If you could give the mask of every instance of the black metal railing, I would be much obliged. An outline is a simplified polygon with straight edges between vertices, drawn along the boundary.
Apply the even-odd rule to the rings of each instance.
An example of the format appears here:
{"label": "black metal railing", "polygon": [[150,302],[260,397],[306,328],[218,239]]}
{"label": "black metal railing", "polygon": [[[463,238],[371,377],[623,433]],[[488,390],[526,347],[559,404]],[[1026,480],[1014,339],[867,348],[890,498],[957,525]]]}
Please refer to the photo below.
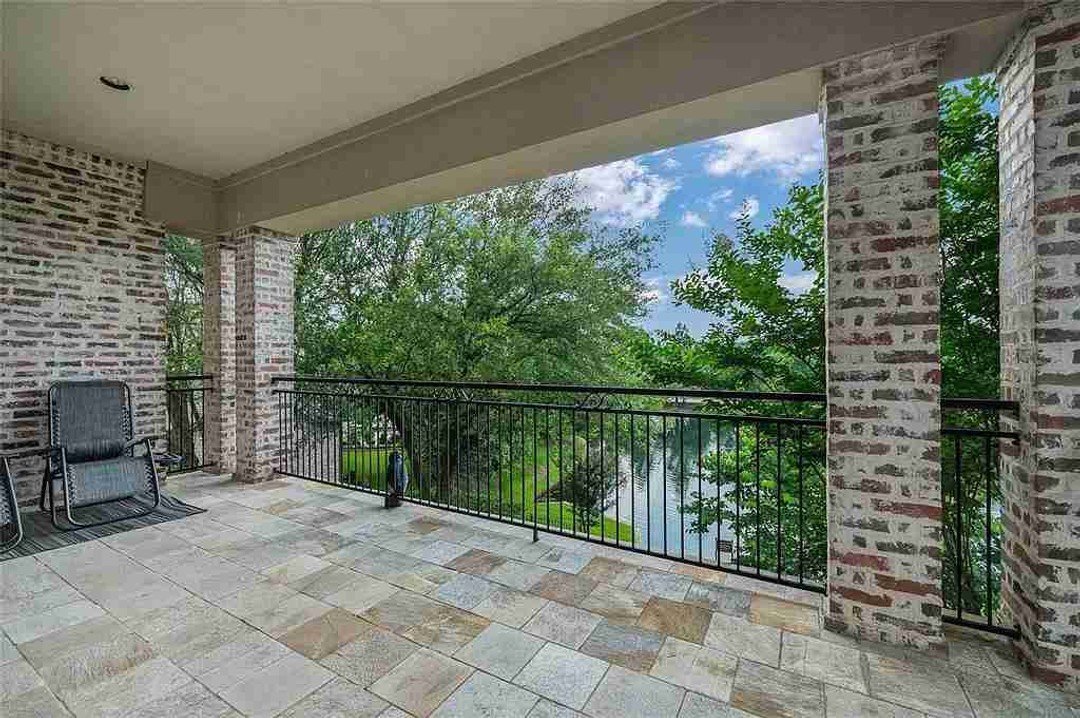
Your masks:
{"label": "black metal railing", "polygon": [[1002,502],[999,471],[999,454],[1001,443],[1018,441],[1018,433],[1000,430],[999,419],[1003,412],[1016,413],[1020,409],[1015,402],[973,399],[945,399],[942,403],[944,418],[942,432],[942,500],[943,522],[942,587],[944,602],[943,619],[948,622],[1008,635],[1017,635],[1014,627],[1002,624],[998,621],[1002,568]]}
{"label": "black metal railing", "polygon": [[166,431],[167,451],[177,459],[169,464],[168,473],[179,473],[196,470],[205,466],[205,415],[207,394],[213,390],[212,381],[213,377],[209,375],[176,375],[166,377],[167,427]]}
{"label": "black metal railing", "polygon": [[411,480],[403,499],[549,532],[823,592],[826,566],[824,395],[494,383],[280,378],[275,382],[279,413],[279,472],[381,495],[387,488],[387,466],[395,452],[402,458]]}

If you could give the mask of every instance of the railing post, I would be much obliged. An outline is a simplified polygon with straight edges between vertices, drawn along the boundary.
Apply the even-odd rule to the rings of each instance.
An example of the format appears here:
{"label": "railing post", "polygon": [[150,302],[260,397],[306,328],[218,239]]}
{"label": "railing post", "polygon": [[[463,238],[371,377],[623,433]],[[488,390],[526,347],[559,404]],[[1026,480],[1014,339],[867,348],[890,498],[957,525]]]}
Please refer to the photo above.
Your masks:
{"label": "railing post", "polygon": [[219,473],[232,473],[236,467],[236,260],[235,244],[227,238],[213,238],[203,241],[203,371],[215,377],[215,387],[206,400],[204,463],[215,466]]}
{"label": "railing post", "polygon": [[865,638],[921,647],[942,643],[940,445],[939,289],[941,273],[938,230],[938,95],[942,39],[930,38],[849,59],[825,68],[821,107],[827,153],[826,216],[827,298],[828,482],[828,628]]}
{"label": "railing post", "polygon": [[1002,398],[1019,402],[1019,417],[1002,414],[1002,429],[1020,432],[1019,444],[1002,443],[1001,478],[1004,508],[1002,622],[1018,622],[1021,633],[1020,649],[1037,677],[1074,691],[1080,690],[1080,545],[1076,515],[1080,486],[1080,316],[1077,312],[1080,273],[1080,189],[1077,178],[1080,47],[1080,5],[1062,2],[1041,7],[1024,23],[998,63],[1001,110],[999,115],[1001,372]]}
{"label": "railing post", "polygon": [[254,482],[270,479],[274,472],[278,447],[278,424],[271,380],[274,376],[292,375],[294,356],[293,294],[294,280],[293,256],[296,246],[296,239],[259,227],[252,227],[237,231],[233,237],[236,245],[236,475],[239,480]]}

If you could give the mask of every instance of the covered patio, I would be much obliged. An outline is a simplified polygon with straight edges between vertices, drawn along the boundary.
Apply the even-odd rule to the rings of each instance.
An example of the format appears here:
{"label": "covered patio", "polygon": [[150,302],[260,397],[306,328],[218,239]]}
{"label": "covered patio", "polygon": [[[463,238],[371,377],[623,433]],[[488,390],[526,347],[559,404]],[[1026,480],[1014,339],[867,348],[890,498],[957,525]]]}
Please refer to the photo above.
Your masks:
{"label": "covered patio", "polygon": [[[169,477],[162,490],[207,512],[0,562],[0,714],[31,715],[533,715],[1074,715],[1080,676],[1080,189],[1080,10],[1074,2],[842,2],[359,4],[14,3],[4,2],[0,259],[0,452],[10,453],[17,503],[33,511],[50,437],[48,387],[57,380],[114,378],[130,386],[137,433],[157,435],[159,452],[184,444],[185,467],[209,471]],[[384,464],[364,472],[344,462],[345,436],[365,416],[364,443],[403,443],[416,415],[448,436],[492,403],[521,409],[516,448],[552,414],[600,418],[600,450],[625,438],[606,397],[635,393],[623,387],[561,387],[569,403],[492,402],[488,394],[521,386],[432,386],[380,396],[366,377],[321,380],[294,376],[294,257],[297,235],[374,215],[817,112],[825,141],[827,387],[822,395],[741,398],[816,403],[820,416],[679,414],[684,398],[732,399],[689,387],[654,391],[679,410],[626,408],[630,439],[671,422],[729,421],[738,463],[740,430],[768,436],[776,470],[798,472],[798,526],[782,530],[778,489],[774,566],[748,568],[718,531],[707,548],[668,547],[667,515],[685,516],[685,497],[662,505],[663,533],[606,520],[567,531],[532,469],[530,508],[507,518],[450,481],[473,475],[449,466],[392,512],[382,508]],[[942,83],[991,71],[999,86],[1001,395],[959,404],[941,395],[938,90]],[[950,513],[942,457],[963,436],[984,445],[986,595],[973,610],[949,600],[947,543],[964,528]],[[171,232],[203,242],[203,377],[167,378],[163,239]],[[803,576],[803,446],[820,466],[822,575]],[[176,391],[198,392],[206,409],[198,428],[168,425]],[[953,409],[987,412],[995,428],[966,435],[942,418]],[[524,450],[509,490],[526,492]],[[760,443],[752,482],[763,478]]]}
{"label": "covered patio", "polygon": [[153,716],[397,716],[619,716],[1068,716],[1080,709],[1080,701],[1029,679],[1005,639],[950,628],[943,649],[934,654],[852,639],[825,630],[819,595],[546,534],[534,544],[529,530],[411,505],[387,512],[376,497],[292,478],[248,486],[220,476],[195,473],[169,480],[171,493],[208,511],[204,514],[0,563],[3,715]]}

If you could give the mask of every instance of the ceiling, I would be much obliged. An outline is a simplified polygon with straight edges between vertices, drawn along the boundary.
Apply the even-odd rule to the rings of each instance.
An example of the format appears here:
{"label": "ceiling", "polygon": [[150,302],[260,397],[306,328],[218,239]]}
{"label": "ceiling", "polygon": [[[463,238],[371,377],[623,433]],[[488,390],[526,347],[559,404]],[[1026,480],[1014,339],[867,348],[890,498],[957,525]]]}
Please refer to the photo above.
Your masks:
{"label": "ceiling", "polygon": [[[2,5],[3,78],[2,113],[4,124],[56,142],[102,150],[118,157],[156,161],[215,180],[361,123],[439,91],[648,8],[654,2],[510,2],[335,4],[112,3],[106,4],[8,2]],[[116,75],[134,86],[130,94],[109,90],[98,82],[99,75]]]}

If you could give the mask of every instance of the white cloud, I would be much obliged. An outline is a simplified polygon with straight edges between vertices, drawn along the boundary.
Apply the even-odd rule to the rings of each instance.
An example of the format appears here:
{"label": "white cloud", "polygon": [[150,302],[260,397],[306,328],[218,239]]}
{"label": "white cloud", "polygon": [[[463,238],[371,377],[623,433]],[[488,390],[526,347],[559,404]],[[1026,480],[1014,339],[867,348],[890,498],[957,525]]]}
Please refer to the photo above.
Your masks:
{"label": "white cloud", "polygon": [[809,290],[813,285],[816,277],[815,273],[805,271],[795,274],[787,274],[779,278],[778,283],[781,286],[796,294],[802,294]]}
{"label": "white cloud", "polygon": [[646,287],[641,293],[641,297],[645,302],[654,303],[660,303],[665,301],[668,297],[666,290],[667,284],[664,277],[645,278]]}
{"label": "white cloud", "polygon": [[662,166],[666,169],[672,170],[677,169],[681,166],[681,162],[676,159],[672,157],[667,157],[662,161]]}
{"label": "white cloud", "polygon": [[751,129],[714,139],[716,150],[706,157],[705,172],[715,176],[745,176],[755,173],[776,174],[781,182],[787,183],[821,167],[823,159],[822,141],[817,115],[810,115]]}
{"label": "white cloud", "polygon": [[744,213],[750,218],[755,217],[760,211],[760,201],[755,197],[751,196],[746,198],[738,209],[734,210],[729,213],[729,218],[734,220],[739,219]]}
{"label": "white cloud", "polygon": [[706,206],[710,212],[715,211],[718,205],[730,201],[734,191],[730,188],[723,188],[710,194],[706,200]]}
{"label": "white cloud", "polygon": [[706,221],[697,213],[692,211],[688,211],[683,214],[680,222],[683,226],[701,228],[708,226]]}
{"label": "white cloud", "polygon": [[580,188],[578,201],[581,206],[591,207],[605,223],[626,226],[657,218],[664,201],[677,186],[675,181],[655,174],[647,167],[636,159],[626,159],[572,173]]}

